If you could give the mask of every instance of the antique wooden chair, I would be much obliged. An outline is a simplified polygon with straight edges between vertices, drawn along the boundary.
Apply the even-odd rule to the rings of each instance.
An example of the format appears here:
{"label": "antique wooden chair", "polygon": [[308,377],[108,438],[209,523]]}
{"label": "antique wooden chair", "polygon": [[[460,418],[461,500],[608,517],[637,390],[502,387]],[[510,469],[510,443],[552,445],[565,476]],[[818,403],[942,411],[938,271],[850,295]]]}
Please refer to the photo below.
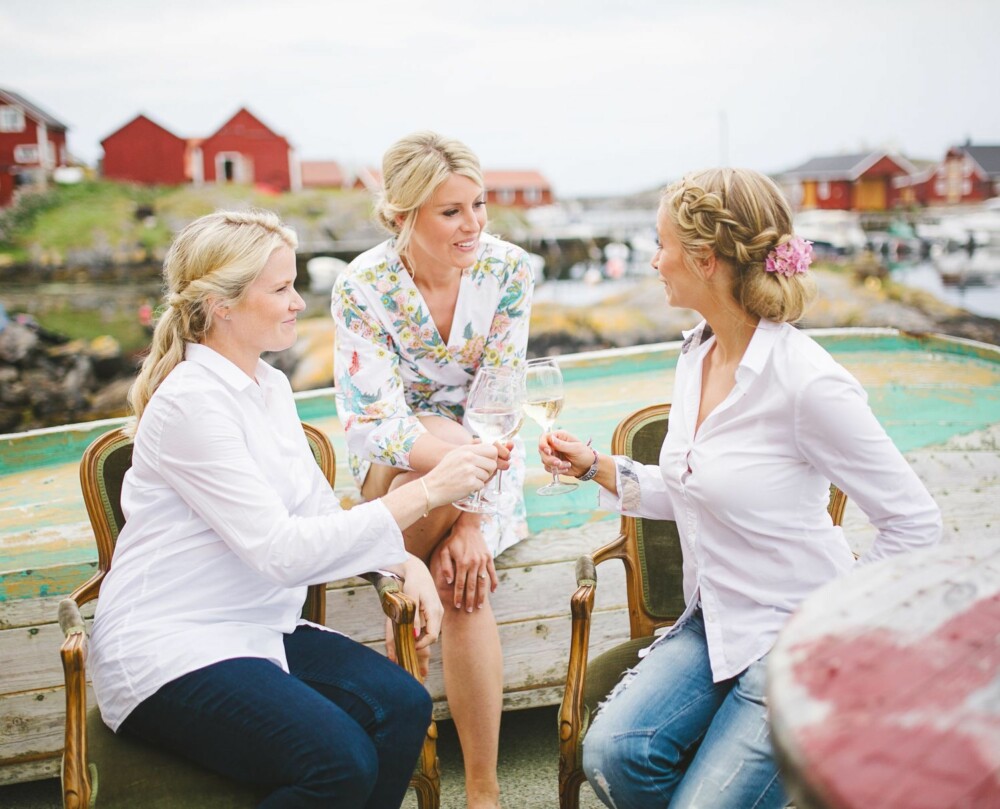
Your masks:
{"label": "antique wooden chair", "polygon": [[[102,579],[109,569],[118,535],[125,522],[119,503],[123,478],[132,461],[132,439],[120,428],[98,438],[85,450],[79,470],[84,499],[98,547],[98,572],[59,605],[59,621],[65,637],[61,650],[66,690],[65,747],[62,760],[63,808],[135,809],[240,809],[257,806],[261,794],[250,786],[238,784],[174,756],[127,737],[118,737],[104,725],[96,705],[88,712],[85,666],[87,647],[86,628],[78,607],[97,597]],[[378,593],[383,610],[392,621],[399,663],[417,677],[418,667],[413,634],[414,604],[389,576],[367,574]],[[439,772],[436,751],[436,725],[432,720],[412,781],[420,809],[439,809]],[[335,477],[335,454],[327,437],[313,426],[302,423],[313,454],[332,487]],[[326,585],[319,584],[309,587],[302,614],[306,619],[321,624],[325,623]]]}
{"label": "antique wooden chair", "polygon": [[[582,746],[591,718],[599,703],[607,696],[626,670],[638,663],[638,652],[653,642],[655,629],[673,624],[685,608],[682,586],[682,559],[677,528],[674,522],[622,517],[619,536],[607,545],[579,559],[576,566],[577,589],[571,600],[572,628],[567,680],[559,717],[560,750],[559,771],[559,809],[578,809],[579,791],[585,777],[582,768]],[[588,661],[590,625],[597,584],[596,565],[611,559],[619,559],[624,564],[631,638]],[[613,454],[626,455],[644,464],[656,464],[667,429],[670,405],[662,404],[640,409],[624,419],[614,431],[611,448]],[[840,525],[847,497],[836,487],[831,487],[830,513],[834,523]]]}

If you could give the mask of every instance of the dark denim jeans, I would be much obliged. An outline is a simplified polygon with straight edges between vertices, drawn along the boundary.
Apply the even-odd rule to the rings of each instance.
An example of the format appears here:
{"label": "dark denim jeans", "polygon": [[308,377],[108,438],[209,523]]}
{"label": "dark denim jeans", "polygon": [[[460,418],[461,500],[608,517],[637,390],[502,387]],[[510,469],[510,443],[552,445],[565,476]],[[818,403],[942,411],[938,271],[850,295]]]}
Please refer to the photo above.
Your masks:
{"label": "dark denim jeans", "polygon": [[284,640],[290,675],[265,659],[241,658],[227,660],[187,674],[167,684],[143,702],[126,719],[121,729],[236,780],[274,788],[259,807],[289,809],[336,806],[345,809],[387,809],[401,805],[431,717],[431,700],[424,687],[396,664],[345,636],[301,626]]}

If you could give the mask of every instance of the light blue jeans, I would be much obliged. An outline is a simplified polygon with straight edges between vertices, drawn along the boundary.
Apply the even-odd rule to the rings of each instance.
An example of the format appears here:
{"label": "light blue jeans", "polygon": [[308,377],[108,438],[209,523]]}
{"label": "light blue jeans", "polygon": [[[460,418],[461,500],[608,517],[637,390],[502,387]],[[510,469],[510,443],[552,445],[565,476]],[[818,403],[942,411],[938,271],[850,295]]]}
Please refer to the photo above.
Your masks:
{"label": "light blue jeans", "polygon": [[700,608],[676,634],[659,643],[619,684],[599,712],[584,741],[583,766],[587,779],[602,802],[615,809],[679,809],[779,809],[788,803],[772,752],[764,696],[766,656],[735,677],[716,684],[712,680],[702,614]]}

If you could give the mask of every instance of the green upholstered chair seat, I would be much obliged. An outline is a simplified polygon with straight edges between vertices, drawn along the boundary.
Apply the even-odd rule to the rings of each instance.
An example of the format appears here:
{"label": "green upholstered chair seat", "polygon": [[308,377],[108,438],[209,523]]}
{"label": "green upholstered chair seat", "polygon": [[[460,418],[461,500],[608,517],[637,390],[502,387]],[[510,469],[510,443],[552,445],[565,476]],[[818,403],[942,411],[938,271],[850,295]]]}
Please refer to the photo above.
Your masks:
{"label": "green upholstered chair seat", "polygon": [[116,735],[103,722],[96,707],[87,714],[87,738],[90,764],[96,769],[96,800],[91,803],[100,809],[141,809],[136,804],[136,795],[142,795],[142,809],[250,809],[256,806],[269,790],[238,784],[190,762],[125,735]]}
{"label": "green upholstered chair seat", "polygon": [[639,663],[639,652],[653,643],[655,637],[641,637],[621,643],[588,661],[587,676],[583,693],[584,710],[577,749],[577,764],[582,767],[582,743],[594,715],[601,702],[606,699],[625,672]]}

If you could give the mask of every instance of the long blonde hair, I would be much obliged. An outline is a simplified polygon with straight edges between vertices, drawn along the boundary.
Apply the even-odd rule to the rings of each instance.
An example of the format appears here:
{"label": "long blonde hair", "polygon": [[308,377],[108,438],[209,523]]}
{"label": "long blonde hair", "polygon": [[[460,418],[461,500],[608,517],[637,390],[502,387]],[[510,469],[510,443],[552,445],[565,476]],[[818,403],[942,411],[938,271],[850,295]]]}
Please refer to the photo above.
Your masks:
{"label": "long blonde hair", "polygon": [[276,213],[264,210],[220,211],[202,217],[187,225],[177,236],[165,257],[163,270],[166,292],[166,307],[156,323],[150,349],[128,394],[128,402],[137,425],[149,400],[166,377],[184,358],[185,344],[202,342],[210,327],[214,308],[236,305],[245,295],[249,286],[260,274],[273,251],[283,246],[295,249],[298,243],[294,232],[284,226]]}
{"label": "long blonde hair", "polygon": [[741,307],[751,315],[778,322],[794,322],[800,319],[815,296],[815,284],[809,274],[789,277],[765,271],[765,259],[774,248],[789,241],[794,235],[790,208],[778,187],[767,177],[753,170],[728,168],[715,168],[689,174],[666,189],[661,202],[674,227],[690,268],[695,271],[696,260],[709,251],[730,263],[734,271],[732,294]]}
{"label": "long blonde hair", "polygon": [[483,179],[478,158],[464,143],[430,131],[421,131],[402,138],[391,146],[383,155],[383,190],[376,206],[375,215],[380,224],[396,236],[396,249],[401,255],[405,253],[413,230],[418,209],[431,197],[437,188],[453,174],[465,176],[483,188]]}

